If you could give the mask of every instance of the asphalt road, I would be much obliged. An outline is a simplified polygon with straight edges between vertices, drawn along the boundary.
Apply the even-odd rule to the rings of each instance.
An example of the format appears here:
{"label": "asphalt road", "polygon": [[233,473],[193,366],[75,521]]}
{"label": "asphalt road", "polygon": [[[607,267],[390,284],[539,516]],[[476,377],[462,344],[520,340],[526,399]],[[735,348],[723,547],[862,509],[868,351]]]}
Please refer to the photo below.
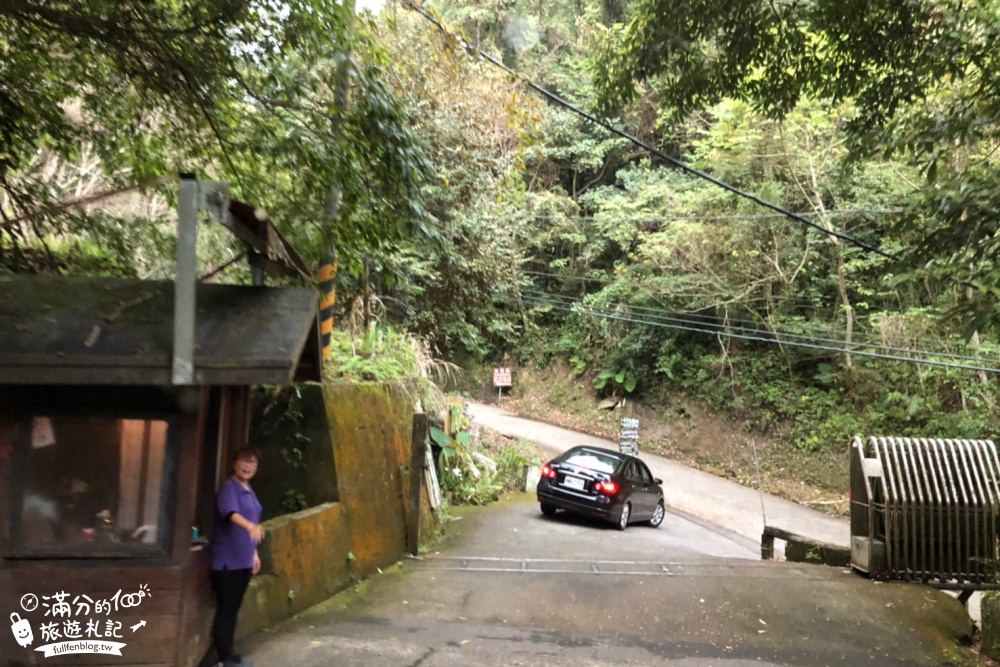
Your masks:
{"label": "asphalt road", "polygon": [[[741,535],[759,546],[765,515],[768,524],[827,542],[847,546],[849,542],[849,522],[845,519],[837,518],[767,493],[761,494],[756,490],[656,455],[640,453],[641,457],[656,477],[662,478],[665,498],[669,506]],[[494,406],[472,403],[468,408],[475,423],[507,435],[532,441],[555,455],[575,445],[589,445],[617,449],[617,443],[518,416]]]}
{"label": "asphalt road", "polygon": [[637,525],[622,533],[606,525],[561,514],[543,518],[532,495],[526,494],[491,506],[462,511],[439,550],[419,560],[409,560],[270,632],[261,633],[244,644],[244,654],[259,667],[392,666],[427,667],[497,665],[720,665],[936,665],[970,663],[971,657],[956,642],[971,629],[963,609],[953,598],[923,587],[873,583],[841,568],[756,561],[756,549],[732,531],[670,512],[659,530]]}

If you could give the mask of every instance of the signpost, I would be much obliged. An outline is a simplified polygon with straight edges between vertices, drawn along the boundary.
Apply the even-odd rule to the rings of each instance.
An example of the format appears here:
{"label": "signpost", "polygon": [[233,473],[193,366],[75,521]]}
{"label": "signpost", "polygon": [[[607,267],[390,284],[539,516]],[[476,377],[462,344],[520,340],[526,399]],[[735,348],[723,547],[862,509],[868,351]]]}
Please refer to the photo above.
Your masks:
{"label": "signpost", "polygon": [[620,452],[634,456],[638,454],[639,418],[622,417],[621,422],[619,440],[619,446]]}
{"label": "signpost", "polygon": [[493,384],[498,390],[498,403],[502,395],[503,387],[512,387],[512,374],[510,368],[493,368]]}

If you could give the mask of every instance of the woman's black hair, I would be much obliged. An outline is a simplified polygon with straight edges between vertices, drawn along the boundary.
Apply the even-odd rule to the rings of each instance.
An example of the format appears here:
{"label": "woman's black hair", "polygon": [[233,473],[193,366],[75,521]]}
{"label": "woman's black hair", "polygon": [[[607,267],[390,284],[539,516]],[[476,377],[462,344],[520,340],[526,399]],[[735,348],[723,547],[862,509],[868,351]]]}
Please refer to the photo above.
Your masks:
{"label": "woman's black hair", "polygon": [[259,462],[261,458],[259,450],[253,447],[247,446],[240,449],[233,454],[231,461],[233,464],[242,459],[248,459],[252,458],[257,460]]}

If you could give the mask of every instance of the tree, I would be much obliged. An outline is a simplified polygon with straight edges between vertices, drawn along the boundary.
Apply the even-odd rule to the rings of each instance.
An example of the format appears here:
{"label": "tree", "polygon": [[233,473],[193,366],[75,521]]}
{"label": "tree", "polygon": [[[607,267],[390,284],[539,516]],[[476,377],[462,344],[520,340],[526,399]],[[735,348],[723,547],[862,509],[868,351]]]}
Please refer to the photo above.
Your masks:
{"label": "tree", "polygon": [[[188,171],[231,182],[236,196],[266,208],[307,255],[332,244],[342,251],[347,266],[358,266],[365,247],[393,244],[412,233],[423,233],[429,220],[421,203],[420,188],[426,168],[419,139],[412,134],[401,101],[386,81],[386,58],[375,42],[371,20],[358,20],[350,30],[348,10],[336,3],[307,0],[276,2],[269,0],[158,0],[142,3],[100,0],[84,3],[15,1],[0,4],[0,221],[22,215],[66,195],[30,168],[51,156],[71,162],[90,146],[98,153],[107,183],[140,181],[149,176]],[[88,216],[75,210],[72,226],[64,215],[44,217],[34,222],[31,234],[14,226],[0,226],[0,247],[12,247],[79,230]],[[338,223],[328,230],[317,227],[332,188],[342,192]],[[354,94],[350,105],[338,93],[346,75],[353,83]]]}
{"label": "tree", "polygon": [[771,118],[783,118],[805,97],[835,106],[849,100],[856,110],[846,126],[851,156],[896,155],[910,160],[926,175],[922,199],[896,231],[909,246],[906,265],[919,268],[918,275],[973,285],[975,298],[964,310],[973,328],[986,324],[1000,326],[995,294],[1000,285],[1000,243],[995,236],[995,212],[1000,201],[1000,173],[996,168],[996,148],[1000,142],[1000,86],[998,80],[1000,17],[995,3],[915,0],[879,0],[872,2],[815,1],[798,3],[776,3],[765,0],[640,0],[628,22],[609,30],[595,76],[606,111],[618,110],[637,96],[637,84],[647,87],[677,120],[728,96],[748,100]]}

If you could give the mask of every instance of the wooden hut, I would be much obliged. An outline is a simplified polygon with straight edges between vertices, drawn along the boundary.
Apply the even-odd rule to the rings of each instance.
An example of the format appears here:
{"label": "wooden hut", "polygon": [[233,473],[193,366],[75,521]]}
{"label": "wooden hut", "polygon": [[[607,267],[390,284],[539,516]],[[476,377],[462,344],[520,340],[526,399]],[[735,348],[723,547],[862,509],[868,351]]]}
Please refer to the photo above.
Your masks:
{"label": "wooden hut", "polygon": [[[197,665],[208,648],[214,603],[208,578],[210,552],[205,539],[211,529],[215,488],[227,473],[229,454],[247,442],[250,386],[320,379],[320,364],[315,293],[309,289],[197,284],[193,383],[181,387],[172,383],[174,283],[49,276],[0,276],[0,612],[32,630],[29,646],[6,629],[0,635],[0,665]],[[41,647],[75,642],[121,643],[120,655],[45,652]]]}

